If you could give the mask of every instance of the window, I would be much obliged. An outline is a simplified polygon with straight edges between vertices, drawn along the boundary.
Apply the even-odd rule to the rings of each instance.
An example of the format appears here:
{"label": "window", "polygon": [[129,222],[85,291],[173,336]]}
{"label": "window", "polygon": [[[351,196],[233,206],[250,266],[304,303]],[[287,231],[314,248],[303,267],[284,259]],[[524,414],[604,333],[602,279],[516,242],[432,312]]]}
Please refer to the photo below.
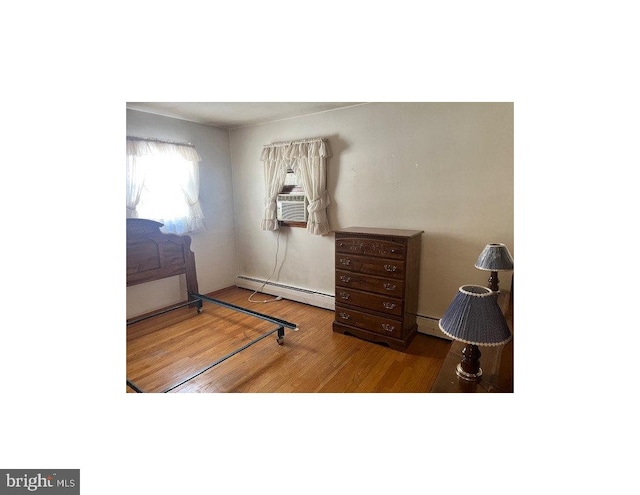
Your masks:
{"label": "window", "polygon": [[281,193],[290,194],[304,194],[304,186],[302,180],[295,171],[289,168],[286,173],[284,185],[282,189]]}
{"label": "window", "polygon": [[261,230],[278,230],[277,205],[278,194],[286,192],[288,187],[291,192],[300,185],[308,202],[308,219],[305,225],[308,231],[317,235],[323,235],[330,232],[326,210],[330,201],[327,189],[326,173],[327,159],[330,155],[328,143],[320,138],[314,138],[298,141],[276,143],[264,146],[260,159],[264,164],[265,193],[264,204],[264,212],[261,224]]}
{"label": "window", "polygon": [[127,138],[127,217],[151,219],[163,223],[162,231],[178,234],[200,231],[204,227],[202,211],[199,202],[199,182],[198,163],[201,159],[193,146],[134,138]]}

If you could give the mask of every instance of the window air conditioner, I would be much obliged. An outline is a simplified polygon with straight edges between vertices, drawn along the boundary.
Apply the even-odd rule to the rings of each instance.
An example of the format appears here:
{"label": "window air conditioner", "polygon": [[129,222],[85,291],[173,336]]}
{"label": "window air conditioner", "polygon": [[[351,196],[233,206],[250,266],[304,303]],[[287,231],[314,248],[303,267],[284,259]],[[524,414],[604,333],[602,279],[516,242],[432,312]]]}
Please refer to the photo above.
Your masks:
{"label": "window air conditioner", "polygon": [[290,222],[306,222],[308,218],[308,209],[307,211],[308,202],[304,194],[279,194],[277,198],[277,218],[279,221]]}

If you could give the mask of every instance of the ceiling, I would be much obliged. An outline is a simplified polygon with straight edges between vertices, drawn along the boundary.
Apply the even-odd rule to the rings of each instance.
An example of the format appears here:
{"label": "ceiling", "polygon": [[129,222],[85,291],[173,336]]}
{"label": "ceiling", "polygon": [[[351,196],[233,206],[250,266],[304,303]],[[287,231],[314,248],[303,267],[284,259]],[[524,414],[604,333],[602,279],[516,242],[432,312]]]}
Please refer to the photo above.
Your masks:
{"label": "ceiling", "polygon": [[130,109],[194,122],[221,128],[233,128],[264,123],[357,105],[362,104],[355,102],[317,102],[313,103],[297,102],[182,102],[128,102],[126,106]]}

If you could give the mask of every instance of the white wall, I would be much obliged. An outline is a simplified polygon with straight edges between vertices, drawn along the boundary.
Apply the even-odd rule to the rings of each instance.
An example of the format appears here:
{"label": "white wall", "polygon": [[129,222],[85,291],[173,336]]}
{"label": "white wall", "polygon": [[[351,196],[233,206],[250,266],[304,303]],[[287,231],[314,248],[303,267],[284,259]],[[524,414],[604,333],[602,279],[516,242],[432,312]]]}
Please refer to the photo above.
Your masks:
{"label": "white wall", "polygon": [[[440,318],[459,287],[465,284],[487,284],[488,274],[474,268],[475,261],[486,243],[505,242],[515,259],[513,240],[514,223],[514,136],[512,103],[374,103],[292,119],[231,130],[230,137],[238,258],[238,274],[266,279],[274,269],[277,233],[260,230],[264,191],[263,175],[259,158],[263,145],[274,142],[315,137],[327,137],[333,154],[328,163],[328,185],[332,203],[328,210],[331,229],[355,226],[418,229],[423,230],[418,314],[433,318]],[[334,235],[314,236],[299,228],[281,229],[278,269],[273,280],[334,295]],[[502,287],[509,287],[511,273],[500,276]]]}
{"label": "white wall", "polygon": [[[328,211],[332,229],[354,226],[423,229],[418,315],[439,319],[461,284],[487,284],[488,274],[473,267],[482,248],[489,242],[505,242],[515,257],[513,241],[513,184],[514,136],[512,103],[374,103],[228,131],[190,122],[127,110],[127,134],[193,143],[203,158],[200,170],[202,208],[205,214],[206,232],[192,235],[200,292],[206,293],[235,284],[236,274],[266,279],[274,269],[277,233],[260,230],[264,192],[262,165],[259,159],[264,143],[321,136],[328,139],[333,155],[328,162],[328,186],[332,202]],[[297,227],[280,230],[278,265],[273,281],[334,295],[334,235],[314,236]],[[184,282],[180,277],[127,288],[127,318],[182,300],[184,296]],[[500,275],[501,287],[509,287],[511,274]]]}
{"label": "white wall", "polygon": [[[229,154],[229,135],[228,131],[186,121],[131,110],[127,110],[127,135],[170,140],[180,142],[190,142],[195,146],[202,159],[200,163],[200,200],[205,219],[205,231],[201,233],[191,234],[193,251],[195,255],[199,292],[206,293],[234,285],[237,267],[232,189],[232,175]],[[138,315],[184,300],[186,290],[184,276],[179,276],[127,288],[127,317]]]}

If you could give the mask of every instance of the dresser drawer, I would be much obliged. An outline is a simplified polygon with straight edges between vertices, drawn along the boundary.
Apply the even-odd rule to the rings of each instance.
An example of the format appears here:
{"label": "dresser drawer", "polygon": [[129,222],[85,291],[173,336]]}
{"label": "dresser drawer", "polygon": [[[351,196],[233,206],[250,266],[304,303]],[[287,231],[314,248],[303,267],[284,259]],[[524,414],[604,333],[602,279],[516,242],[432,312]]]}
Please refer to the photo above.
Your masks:
{"label": "dresser drawer", "polygon": [[335,296],[336,302],[364,308],[370,310],[395,316],[402,316],[403,312],[403,307],[402,300],[365,292],[358,291],[344,288],[338,288]]}
{"label": "dresser drawer", "polygon": [[341,253],[380,257],[386,258],[403,260],[406,256],[406,246],[400,243],[386,240],[369,239],[359,238],[340,238],[336,240],[336,252]]}
{"label": "dresser drawer", "polygon": [[365,275],[347,271],[337,270],[335,276],[336,292],[342,287],[373,292],[399,298],[403,298],[404,285],[404,281],[392,279],[373,277],[369,275]]}
{"label": "dresser drawer", "polygon": [[336,253],[336,268],[342,270],[366,274],[403,279],[405,272],[405,262],[400,260],[394,260],[382,259],[359,256],[348,254]]}
{"label": "dresser drawer", "polygon": [[347,325],[379,334],[395,338],[401,338],[402,332],[402,321],[390,318],[380,317],[354,310],[341,306],[336,301],[335,317],[335,321]]}

